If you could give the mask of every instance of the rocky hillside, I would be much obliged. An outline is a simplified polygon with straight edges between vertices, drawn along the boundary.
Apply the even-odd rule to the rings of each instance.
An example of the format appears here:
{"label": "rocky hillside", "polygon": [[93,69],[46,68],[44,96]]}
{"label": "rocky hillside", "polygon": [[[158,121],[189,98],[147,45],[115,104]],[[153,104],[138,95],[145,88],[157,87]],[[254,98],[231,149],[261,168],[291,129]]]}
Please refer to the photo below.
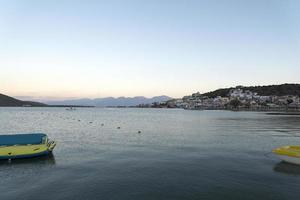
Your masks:
{"label": "rocky hillside", "polygon": [[47,105],[42,103],[36,102],[26,101],[22,101],[6,95],[0,93],[0,106],[3,107],[14,107],[29,106],[38,107],[45,106]]}

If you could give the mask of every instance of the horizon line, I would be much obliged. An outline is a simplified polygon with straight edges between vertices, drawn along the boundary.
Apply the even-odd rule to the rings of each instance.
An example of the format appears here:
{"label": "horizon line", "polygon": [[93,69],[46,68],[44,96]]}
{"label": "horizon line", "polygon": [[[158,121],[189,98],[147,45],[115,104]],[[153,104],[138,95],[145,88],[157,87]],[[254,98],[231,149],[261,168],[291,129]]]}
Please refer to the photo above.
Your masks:
{"label": "horizon line", "polygon": [[[168,95],[166,94],[149,96],[147,95],[141,95],[127,96],[121,95],[123,96],[114,96],[110,95],[106,96],[93,96],[75,97],[76,96],[68,97],[51,96],[27,95],[14,95],[4,94],[6,95],[23,100],[32,100],[51,101],[57,101],[74,100],[87,99],[94,100],[92,99],[111,98],[131,98],[140,97],[149,98],[160,97],[165,96],[174,99],[181,98],[184,96],[189,95],[187,91],[187,94],[185,94],[179,97],[177,96]],[[200,92],[200,94],[203,94],[215,91],[220,89],[231,88],[235,88],[240,86],[245,87],[258,87],[279,85],[292,84],[300,84],[300,83],[289,83],[285,82],[287,83],[273,84],[251,85],[239,85],[227,87],[226,86],[211,90],[203,92]],[[195,91],[192,93],[191,94],[199,92],[200,91]]]}

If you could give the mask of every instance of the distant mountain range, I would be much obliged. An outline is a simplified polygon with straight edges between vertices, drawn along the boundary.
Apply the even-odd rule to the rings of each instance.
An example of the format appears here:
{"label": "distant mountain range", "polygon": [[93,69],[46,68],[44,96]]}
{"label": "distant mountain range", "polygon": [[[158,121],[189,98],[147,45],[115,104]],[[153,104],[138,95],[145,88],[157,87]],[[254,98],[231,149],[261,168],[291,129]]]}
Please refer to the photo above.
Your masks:
{"label": "distant mountain range", "polygon": [[142,96],[139,96],[135,97],[121,97],[117,98],[111,97],[104,98],[88,99],[87,98],[83,99],[66,100],[60,101],[50,101],[44,102],[50,105],[70,105],[79,106],[77,105],[86,106],[95,106],[99,107],[118,106],[136,106],[140,104],[150,104],[154,102],[159,102],[166,101],[172,99],[171,97],[165,96],[158,96],[150,98],[147,98]]}
{"label": "distant mountain range", "polygon": [[2,94],[0,94],[0,106],[2,107],[6,106],[4,107],[9,107],[9,106],[13,107],[28,106],[38,107],[47,106],[47,105],[42,103],[30,101],[25,101],[19,100],[9,96]]}
{"label": "distant mountain range", "polygon": [[99,107],[118,106],[136,106],[140,104],[150,104],[155,102],[159,102],[166,101],[172,99],[171,97],[165,96],[158,96],[150,98],[142,97],[144,96],[130,97],[121,97],[117,98],[111,97],[104,98],[88,99],[77,99],[58,101],[49,101],[42,103],[31,101],[24,101],[2,94],[0,94],[0,106],[2,107],[6,106],[7,107],[11,106],[12,107],[30,106],[34,107],[53,106],[95,106]]}

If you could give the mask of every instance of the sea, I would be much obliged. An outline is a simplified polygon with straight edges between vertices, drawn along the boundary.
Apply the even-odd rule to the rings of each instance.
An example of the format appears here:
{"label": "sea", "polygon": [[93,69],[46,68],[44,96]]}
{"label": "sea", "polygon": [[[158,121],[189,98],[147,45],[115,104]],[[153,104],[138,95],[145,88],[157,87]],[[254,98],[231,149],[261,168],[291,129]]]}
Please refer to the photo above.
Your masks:
{"label": "sea", "polygon": [[57,143],[52,156],[30,159],[14,160],[10,162],[5,160],[0,162],[0,200],[99,200],[218,200],[222,199],[239,200],[273,200],[300,199],[300,166],[285,163],[272,153],[272,149],[285,145],[300,145],[300,116],[294,115],[271,115],[261,112],[207,111],[171,109],[129,108],[77,108],[71,111],[64,108],[22,108],[0,108],[0,134],[7,134],[40,132],[45,133]]}

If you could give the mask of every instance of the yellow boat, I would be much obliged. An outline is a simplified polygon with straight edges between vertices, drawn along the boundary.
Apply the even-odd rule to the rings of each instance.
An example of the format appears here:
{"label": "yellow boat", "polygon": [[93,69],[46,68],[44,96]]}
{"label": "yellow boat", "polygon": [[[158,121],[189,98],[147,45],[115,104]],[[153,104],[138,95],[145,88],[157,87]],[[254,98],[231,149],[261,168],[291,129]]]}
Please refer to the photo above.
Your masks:
{"label": "yellow boat", "polygon": [[31,134],[27,134],[5,135],[0,135],[0,159],[5,159],[26,158],[40,156],[51,154],[56,144],[54,141],[50,141],[47,136],[46,134],[40,133],[32,133]]}
{"label": "yellow boat", "polygon": [[283,161],[294,164],[300,165],[300,146],[282,146],[284,147],[277,148],[273,150],[273,153],[277,154]]}

